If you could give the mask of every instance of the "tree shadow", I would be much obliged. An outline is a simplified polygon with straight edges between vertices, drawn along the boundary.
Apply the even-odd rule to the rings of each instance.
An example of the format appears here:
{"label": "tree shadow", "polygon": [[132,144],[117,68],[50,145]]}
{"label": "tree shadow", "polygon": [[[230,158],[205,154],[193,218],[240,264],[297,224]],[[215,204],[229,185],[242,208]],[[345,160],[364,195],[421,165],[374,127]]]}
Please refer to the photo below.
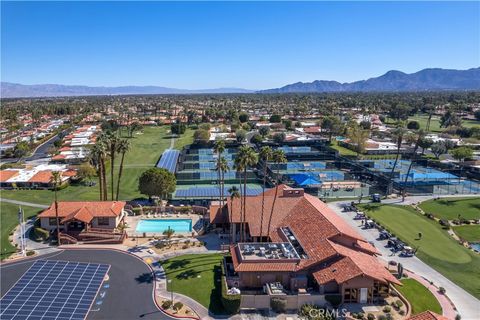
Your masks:
{"label": "tree shadow", "polygon": [[[171,270],[179,269],[183,268],[189,264],[190,264],[190,260],[184,259],[180,260],[176,260],[171,263],[166,269]],[[168,263],[168,260],[164,262],[164,263]]]}
{"label": "tree shadow", "polygon": [[480,211],[480,204],[472,203],[468,205],[470,206],[470,207],[474,209],[479,209]]}
{"label": "tree shadow", "polygon": [[152,273],[144,273],[135,278],[135,280],[139,283],[152,283],[154,278]]}
{"label": "tree shadow", "polygon": [[211,292],[210,294],[209,311],[214,314],[217,315],[225,314],[225,311],[221,302],[221,293],[222,287],[221,283],[222,271],[220,266],[216,265],[213,270],[214,274],[214,278],[213,279],[214,283],[214,287]]}
{"label": "tree shadow", "polygon": [[362,207],[367,211],[376,211],[380,210],[381,206],[381,205],[364,204]]}
{"label": "tree shadow", "polygon": [[177,279],[183,279],[196,278],[200,273],[199,271],[192,269],[190,269],[177,275],[176,276]]}

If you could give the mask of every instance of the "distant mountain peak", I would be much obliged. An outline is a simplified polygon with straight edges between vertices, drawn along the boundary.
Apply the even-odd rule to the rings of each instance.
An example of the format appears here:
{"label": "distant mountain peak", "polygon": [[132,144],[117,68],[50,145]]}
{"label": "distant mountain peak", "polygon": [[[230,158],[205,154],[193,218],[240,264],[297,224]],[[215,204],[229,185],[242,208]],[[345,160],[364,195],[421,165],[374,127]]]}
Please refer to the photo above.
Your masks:
{"label": "distant mountain peak", "polygon": [[414,73],[409,74],[396,70],[391,70],[378,77],[347,83],[340,83],[336,81],[318,80],[308,83],[299,82],[279,88],[260,91],[260,93],[299,93],[322,92],[387,92],[430,91],[457,90],[480,90],[480,67],[464,70],[459,70],[435,68],[424,69]]}

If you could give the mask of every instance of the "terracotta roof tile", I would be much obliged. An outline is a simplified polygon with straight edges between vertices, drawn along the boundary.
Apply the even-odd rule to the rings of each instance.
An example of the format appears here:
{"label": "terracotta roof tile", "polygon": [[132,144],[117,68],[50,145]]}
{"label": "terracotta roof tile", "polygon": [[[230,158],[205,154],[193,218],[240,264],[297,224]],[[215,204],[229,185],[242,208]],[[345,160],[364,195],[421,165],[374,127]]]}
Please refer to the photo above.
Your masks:
{"label": "terracotta roof tile", "polygon": [[[65,218],[75,214],[81,210],[86,210],[94,217],[116,217],[120,215],[126,203],[122,201],[103,201],[81,202],[62,202],[64,201],[58,203],[58,214],[60,218]],[[39,217],[55,217],[55,206],[53,202],[50,207],[39,214]],[[83,218],[85,217],[85,213],[81,213]]]}
{"label": "terracotta roof tile", "polygon": [[28,182],[37,183],[49,183],[51,179],[52,175],[52,172],[49,170],[42,170],[44,171],[40,171],[33,175],[28,181]]}
{"label": "terracotta roof tile", "polygon": [[428,310],[421,313],[408,318],[408,320],[447,320],[449,319],[445,317],[429,310]]}
{"label": "terracotta roof tile", "polygon": [[18,171],[16,170],[1,170],[0,173],[0,182],[5,182],[7,181],[18,174]]}

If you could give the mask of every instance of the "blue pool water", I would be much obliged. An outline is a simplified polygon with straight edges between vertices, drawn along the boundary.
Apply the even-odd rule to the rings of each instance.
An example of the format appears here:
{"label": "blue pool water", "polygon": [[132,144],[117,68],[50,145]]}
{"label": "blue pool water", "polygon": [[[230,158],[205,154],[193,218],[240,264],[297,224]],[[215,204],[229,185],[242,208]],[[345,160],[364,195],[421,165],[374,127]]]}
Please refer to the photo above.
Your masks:
{"label": "blue pool water", "polygon": [[478,252],[480,252],[480,243],[471,243],[470,245],[472,248],[473,249]]}
{"label": "blue pool water", "polygon": [[169,227],[178,233],[185,232],[192,232],[192,219],[148,219],[146,220],[140,220],[136,228],[136,232],[155,233],[161,233],[169,228]]}

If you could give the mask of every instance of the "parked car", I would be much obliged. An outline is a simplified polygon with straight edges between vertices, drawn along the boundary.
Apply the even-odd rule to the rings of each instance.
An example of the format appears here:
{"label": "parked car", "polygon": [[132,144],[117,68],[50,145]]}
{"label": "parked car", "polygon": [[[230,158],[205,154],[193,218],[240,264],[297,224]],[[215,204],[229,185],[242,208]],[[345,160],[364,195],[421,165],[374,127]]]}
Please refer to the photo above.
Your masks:
{"label": "parked car", "polygon": [[380,194],[372,194],[371,197],[372,202],[376,203],[380,203],[381,202],[381,198]]}

